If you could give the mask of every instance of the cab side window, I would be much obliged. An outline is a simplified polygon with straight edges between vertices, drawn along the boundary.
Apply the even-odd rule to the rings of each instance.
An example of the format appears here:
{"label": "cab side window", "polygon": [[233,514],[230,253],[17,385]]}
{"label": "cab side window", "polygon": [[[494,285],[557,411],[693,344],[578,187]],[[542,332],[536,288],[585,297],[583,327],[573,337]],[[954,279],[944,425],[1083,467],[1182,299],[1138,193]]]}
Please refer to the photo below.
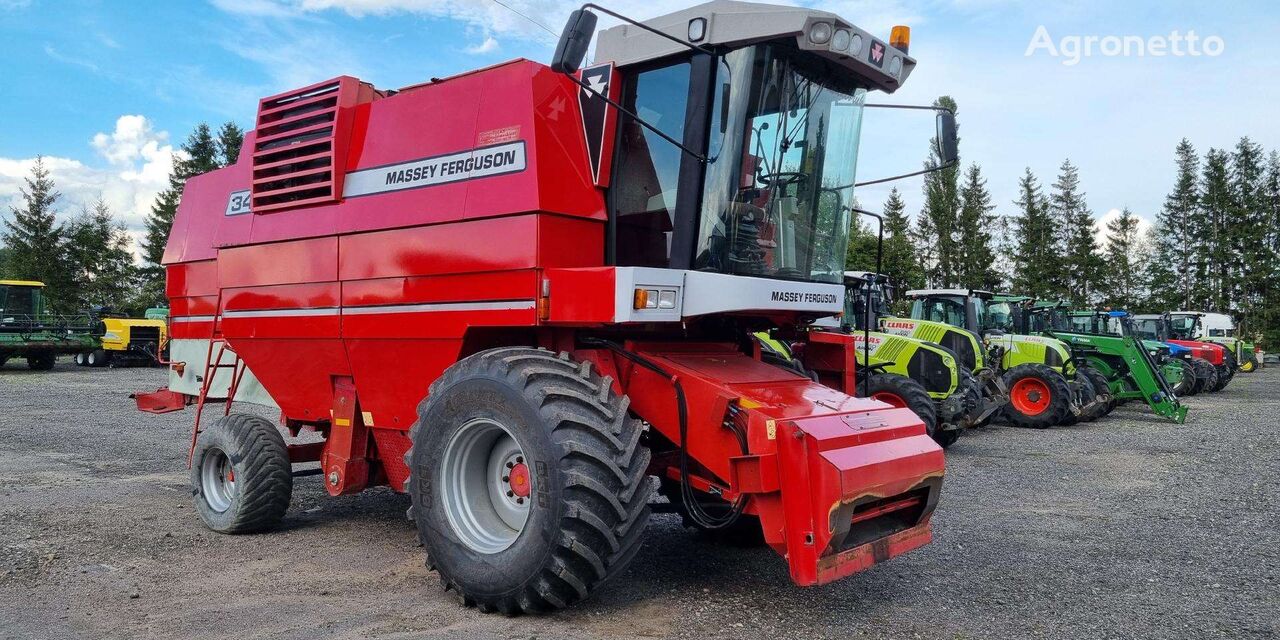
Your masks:
{"label": "cab side window", "polygon": [[[613,183],[613,211],[615,230],[616,265],[668,267],[682,151],[626,114],[619,114],[618,152]],[[691,63],[683,62],[637,73],[625,84],[621,102],[625,107],[675,140],[683,140],[690,81]]]}

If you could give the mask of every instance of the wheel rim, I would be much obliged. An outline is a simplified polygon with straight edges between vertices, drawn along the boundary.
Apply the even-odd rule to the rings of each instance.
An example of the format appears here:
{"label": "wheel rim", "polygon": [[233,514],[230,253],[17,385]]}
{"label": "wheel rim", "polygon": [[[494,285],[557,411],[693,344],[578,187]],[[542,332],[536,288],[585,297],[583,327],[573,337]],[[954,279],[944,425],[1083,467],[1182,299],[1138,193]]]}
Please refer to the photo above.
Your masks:
{"label": "wheel rim", "polygon": [[897,408],[907,408],[908,406],[904,399],[897,395],[889,392],[877,392],[872,394],[871,398],[885,403]]}
{"label": "wheel rim", "polygon": [[221,513],[229,509],[235,494],[235,487],[234,470],[228,456],[221,449],[211,449],[205,456],[201,465],[201,485],[203,498],[213,511]]}
{"label": "wheel rim", "polygon": [[1016,382],[1010,392],[1010,399],[1016,410],[1025,415],[1032,416],[1041,414],[1049,407],[1051,400],[1051,391],[1045,382],[1036,378],[1025,378]]}
{"label": "wheel rim", "polygon": [[86,362],[90,365],[96,365],[96,354],[91,353],[86,356]]}
{"label": "wheel rim", "polygon": [[485,418],[478,418],[465,423],[451,438],[445,450],[441,472],[442,498],[446,515],[453,531],[466,546],[476,552],[487,554],[497,553],[511,546],[522,531],[529,515],[532,478],[521,448],[507,428],[498,422]]}

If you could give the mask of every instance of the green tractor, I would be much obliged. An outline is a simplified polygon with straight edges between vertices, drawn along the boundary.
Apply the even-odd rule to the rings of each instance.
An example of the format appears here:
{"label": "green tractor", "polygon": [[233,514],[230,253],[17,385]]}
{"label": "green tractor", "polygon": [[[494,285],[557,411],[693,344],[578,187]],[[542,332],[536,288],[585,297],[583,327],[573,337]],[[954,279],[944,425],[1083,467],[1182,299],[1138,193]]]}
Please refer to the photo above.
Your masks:
{"label": "green tractor", "polygon": [[909,318],[889,317],[880,319],[880,327],[885,332],[935,342],[957,353],[961,365],[975,370],[988,367],[1000,373],[1010,398],[1003,411],[1004,418],[1014,425],[1041,429],[1056,425],[1070,425],[1082,420],[1091,422],[1104,414],[1109,404],[1106,399],[1100,400],[1088,375],[1079,375],[1068,346],[1060,340],[1042,336],[1027,336],[1010,333],[1000,325],[1002,319],[990,316],[987,306],[994,294],[984,291],[965,289],[908,290],[906,296],[913,301]]}
{"label": "green tractor", "polygon": [[894,290],[887,277],[870,272],[845,272],[845,312],[840,320],[826,319],[814,324],[818,327],[843,333],[855,344],[861,395],[876,398],[897,406],[909,406],[928,423],[932,418],[934,439],[944,448],[952,444],[963,430],[983,424],[1007,403],[1008,395],[1001,378],[989,369],[974,370],[961,365],[959,356],[951,350],[933,342],[876,330],[881,316],[887,316]]}
{"label": "green tractor", "polygon": [[1127,313],[1121,311],[1077,313],[1068,312],[1065,302],[1040,301],[1024,296],[1001,295],[993,298],[988,308],[991,315],[1006,318],[1005,325],[1011,333],[1043,336],[1059,340],[1068,345],[1079,373],[1089,378],[1100,400],[1107,403],[1105,414],[1123,401],[1138,400],[1145,401],[1156,414],[1180,424],[1186,420],[1187,408],[1180,405],[1176,389],[1166,377],[1176,375],[1177,385],[1185,385],[1184,367],[1180,361],[1164,362],[1154,358],[1151,349],[1137,334]]}
{"label": "green tractor", "polygon": [[35,281],[0,280],[0,367],[10,358],[23,357],[31,370],[45,371],[53,369],[58,355],[79,353],[96,346],[97,340],[91,335],[92,319],[88,316],[59,316],[47,312],[43,293],[44,283]]}
{"label": "green tractor", "polygon": [[[1140,340],[1155,363],[1160,373],[1175,395],[1180,398],[1196,395],[1201,389],[1198,380],[1191,350],[1182,346],[1161,342],[1145,336],[1137,327],[1130,313],[1123,311],[1099,310],[1075,310],[1066,313],[1069,332],[1113,336],[1131,335]],[[1117,398],[1120,404],[1128,402],[1130,398]]]}

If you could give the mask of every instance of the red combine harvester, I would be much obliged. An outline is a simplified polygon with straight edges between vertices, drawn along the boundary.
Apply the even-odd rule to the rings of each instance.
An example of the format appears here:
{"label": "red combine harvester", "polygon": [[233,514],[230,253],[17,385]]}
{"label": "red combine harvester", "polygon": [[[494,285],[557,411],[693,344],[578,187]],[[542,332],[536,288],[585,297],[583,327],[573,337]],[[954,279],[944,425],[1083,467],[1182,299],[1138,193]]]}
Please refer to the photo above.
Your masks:
{"label": "red combine harvester", "polygon": [[[751,333],[840,313],[860,128],[868,91],[895,91],[912,70],[903,27],[890,46],[829,12],[717,0],[640,24],[631,21],[600,32],[594,66],[579,68],[596,23],[592,4],[572,14],[551,67],[522,59],[390,92],[346,76],[263,99],[237,164],[189,180],[164,256],[172,314],[170,387],[137,397],[140,409],[158,412],[196,405],[190,472],[198,512],[210,529],[231,534],[275,526],[288,508],[295,464],[318,461],[327,491],[336,496],[383,484],[411,495],[411,514],[433,570],[469,604],[506,613],[552,610],[577,602],[624,567],[639,547],[657,485],[686,519],[703,530],[754,529],[786,560],[796,585],[825,584],[927,543],[944,472],[943,455],[913,412],[850,396],[763,360]],[[323,442],[291,445],[271,421],[230,411],[232,400],[278,407],[290,437],[312,430]],[[813,343],[804,356],[853,367],[851,346]],[[939,136],[954,157],[954,120],[943,114]],[[202,414],[211,402],[226,403],[215,420]]]}

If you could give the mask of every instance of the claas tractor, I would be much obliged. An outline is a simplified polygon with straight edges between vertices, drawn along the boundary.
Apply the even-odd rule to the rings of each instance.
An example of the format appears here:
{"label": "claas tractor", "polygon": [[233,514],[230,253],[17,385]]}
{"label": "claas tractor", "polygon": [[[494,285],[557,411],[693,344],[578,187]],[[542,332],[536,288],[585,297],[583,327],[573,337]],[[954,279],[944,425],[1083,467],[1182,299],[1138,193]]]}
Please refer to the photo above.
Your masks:
{"label": "claas tractor", "polygon": [[[928,543],[944,472],[943,453],[912,411],[847,393],[761,359],[754,332],[797,327],[843,311],[843,275],[863,114],[872,91],[896,92],[914,68],[905,27],[889,43],[826,11],[716,0],[641,23],[590,5],[571,14],[550,66],[522,59],[390,91],[344,76],[263,98],[237,163],[188,180],[164,254],[171,327],[170,388],[135,396],[141,409],[159,411],[195,406],[190,476],[197,514],[210,529],[228,534],[261,531],[278,524],[287,509],[295,475],[316,473],[335,497],[382,485],[404,493],[429,566],[466,605],[509,614],[555,610],[582,600],[625,567],[640,547],[657,484],[670,499],[655,504],[707,532],[751,527],[785,562],[795,585],[826,584]],[[803,357],[841,363],[847,379],[857,376],[850,344],[806,344]],[[955,166],[955,116],[936,113],[941,165]],[[232,411],[239,401],[277,406],[284,429],[254,414]],[[624,23],[599,32],[592,66],[581,66],[601,11]],[[192,398],[191,375],[204,382]]]}
{"label": "claas tractor", "polygon": [[1196,330],[1194,318],[1188,319],[1184,317],[1175,323],[1169,312],[1158,314],[1143,314],[1134,316],[1134,326],[1139,335],[1147,339],[1156,340],[1190,349],[1192,357],[1190,361],[1196,374],[1198,391],[1215,392],[1223,390],[1234,376],[1236,366],[1234,358],[1228,349],[1221,345],[1195,339]]}
{"label": "claas tractor", "polygon": [[25,358],[28,368],[38,371],[53,370],[58,355],[80,353],[94,345],[96,340],[90,335],[91,318],[87,315],[60,315],[52,313],[47,309],[43,290],[46,284],[38,281],[0,280],[0,368],[11,358]]}
{"label": "claas tractor", "polygon": [[859,370],[868,373],[859,379],[867,389],[861,393],[899,406],[908,406],[924,419],[935,424],[933,436],[944,448],[952,444],[963,430],[983,424],[1007,402],[1007,393],[1001,378],[988,369],[979,369],[977,373],[962,364],[956,353],[938,344],[917,338],[880,331],[880,319],[889,315],[894,289],[886,276],[874,273],[849,271],[845,273],[845,313],[838,319],[819,320],[814,326],[842,332],[855,346]]}
{"label": "claas tractor", "polygon": [[1078,375],[1068,346],[1060,340],[1041,336],[1029,336],[1012,333],[1008,316],[1000,313],[1001,307],[988,309],[994,293],[967,289],[909,290],[906,295],[912,302],[910,318],[882,318],[881,325],[886,331],[930,340],[952,348],[963,358],[966,365],[989,366],[1001,375],[1010,396],[1002,415],[1013,425],[1040,429],[1096,419],[1105,408],[1105,402],[1100,402],[1089,378]]}
{"label": "claas tractor", "polygon": [[[1088,317],[1068,312],[1067,305],[1064,301],[1039,301],[1023,296],[997,296],[990,305],[1005,304],[1012,317],[1010,324],[1017,333],[1027,335],[1040,335],[1060,340],[1070,346],[1072,357],[1077,366],[1077,374],[1089,380],[1105,408],[1103,416],[1123,400],[1143,400],[1156,414],[1180,424],[1186,420],[1187,408],[1180,405],[1176,391],[1162,374],[1161,365],[1137,334],[1127,313],[1119,311],[1100,312]],[[1112,334],[1112,325],[1118,330],[1118,335]],[[1182,381],[1180,362],[1178,381]]]}
{"label": "claas tractor", "polygon": [[1194,327],[1190,332],[1198,340],[1221,345],[1230,352],[1237,364],[1237,371],[1248,373],[1253,372],[1259,365],[1254,344],[1246,341],[1238,335],[1233,318],[1229,314],[1187,311],[1175,311],[1170,313],[1172,323],[1185,325],[1191,323]]}

